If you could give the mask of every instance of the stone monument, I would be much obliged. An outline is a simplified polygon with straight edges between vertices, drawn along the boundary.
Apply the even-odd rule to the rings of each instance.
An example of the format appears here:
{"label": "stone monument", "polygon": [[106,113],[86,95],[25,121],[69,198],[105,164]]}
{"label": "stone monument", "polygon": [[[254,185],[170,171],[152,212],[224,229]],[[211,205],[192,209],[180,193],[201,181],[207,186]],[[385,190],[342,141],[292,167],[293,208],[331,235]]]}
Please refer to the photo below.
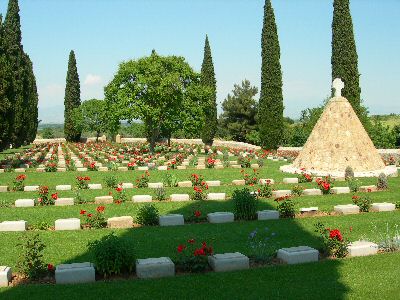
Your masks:
{"label": "stone monument", "polygon": [[292,173],[300,173],[304,171],[312,174],[316,176],[324,176],[328,175],[342,177],[347,166],[352,167],[356,177],[373,177],[383,173],[390,175],[397,173],[397,169],[393,166],[386,166],[348,100],[341,95],[341,90],[345,87],[341,79],[337,78],[333,82],[332,87],[335,91],[334,97],[330,99],[307,141],[292,165],[281,166],[281,171]]}

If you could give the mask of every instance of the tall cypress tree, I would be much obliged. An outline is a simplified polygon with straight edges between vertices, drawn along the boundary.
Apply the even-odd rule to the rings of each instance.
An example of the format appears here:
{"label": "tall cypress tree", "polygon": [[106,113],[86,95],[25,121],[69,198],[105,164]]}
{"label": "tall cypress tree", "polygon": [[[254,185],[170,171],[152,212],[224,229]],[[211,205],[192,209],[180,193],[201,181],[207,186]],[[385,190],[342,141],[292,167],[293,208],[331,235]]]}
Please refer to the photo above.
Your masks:
{"label": "tall cypress tree", "polygon": [[280,49],[274,13],[270,0],[266,0],[264,8],[264,16],[261,43],[262,52],[261,83],[258,117],[260,138],[262,147],[266,149],[277,149],[282,140],[284,127],[283,111],[282,76],[280,61]]}
{"label": "tall cypress tree", "polygon": [[33,142],[36,136],[38,124],[38,97],[36,81],[33,71],[32,63],[28,55],[24,54],[25,75],[24,86],[25,96],[27,100],[27,107],[30,108],[26,110],[25,119],[26,141],[29,143]]}
{"label": "tall cypress tree", "polygon": [[66,80],[65,96],[64,103],[65,108],[64,115],[64,131],[65,137],[67,141],[79,141],[81,136],[81,132],[76,127],[74,123],[72,118],[72,114],[74,109],[80,106],[81,102],[80,97],[80,83],[77,68],[75,54],[72,49],[69,55],[68,69]]}
{"label": "tall cypress tree", "polygon": [[352,18],[350,13],[349,0],[334,0],[333,5],[334,9],[332,27],[332,55],[331,59],[332,69],[332,81],[336,78],[341,78],[344,83],[344,88],[342,91],[342,95],[349,100],[353,108],[360,118],[362,114],[361,101],[360,97],[361,91],[359,83],[358,60],[353,30]]}
{"label": "tall cypress tree", "polygon": [[24,143],[26,139],[25,120],[26,111],[28,107],[27,99],[24,95],[24,73],[25,69],[23,56],[24,56],[21,40],[21,28],[20,21],[18,0],[9,0],[7,14],[4,23],[4,42],[6,57],[12,70],[12,94],[9,99],[12,101],[12,109],[9,116],[11,120],[9,128],[11,132],[11,141],[14,146],[18,147]]}
{"label": "tall cypress tree", "polygon": [[11,69],[8,62],[5,54],[4,37],[4,27],[2,23],[2,17],[0,14],[0,151],[10,144],[10,125],[12,121],[11,105],[10,101],[10,97],[12,94],[12,88],[11,84],[12,80],[11,76]]}
{"label": "tall cypress tree", "polygon": [[216,92],[216,82],[214,68],[208,36],[206,35],[204,50],[204,56],[202,65],[201,70],[201,84],[210,88],[212,95],[207,103],[204,104],[205,121],[204,125],[202,129],[201,136],[203,143],[207,145],[212,145],[214,137],[216,133],[217,129],[217,115]]}

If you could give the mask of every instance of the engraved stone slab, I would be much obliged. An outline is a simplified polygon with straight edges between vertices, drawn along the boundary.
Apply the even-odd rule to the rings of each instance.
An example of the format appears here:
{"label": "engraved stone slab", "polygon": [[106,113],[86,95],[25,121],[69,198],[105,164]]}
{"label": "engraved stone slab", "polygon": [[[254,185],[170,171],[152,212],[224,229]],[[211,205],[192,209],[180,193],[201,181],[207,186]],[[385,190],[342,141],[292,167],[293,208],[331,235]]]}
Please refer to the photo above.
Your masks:
{"label": "engraved stone slab", "polygon": [[178,182],[178,187],[192,187],[192,182],[190,181],[182,181]]}
{"label": "engraved stone slab", "polygon": [[109,204],[113,203],[113,197],[111,196],[98,196],[96,197],[95,198],[95,204]]}
{"label": "engraved stone slab", "polygon": [[34,205],[34,199],[19,199],[15,201],[15,207],[33,207]]}
{"label": "engraved stone slab", "polygon": [[88,184],[88,188],[92,190],[97,190],[102,189],[102,185],[100,184]]}
{"label": "engraved stone slab", "polygon": [[10,267],[4,266],[0,266],[0,287],[7,287],[9,283],[12,279],[12,271]]}
{"label": "engraved stone slab", "polygon": [[33,186],[25,186],[24,189],[25,192],[35,192],[39,190],[39,186],[37,185]]}
{"label": "engraved stone slab", "polygon": [[160,216],[159,219],[159,225],[162,226],[173,226],[184,225],[184,219],[183,215],[179,214],[167,214],[169,215]]}
{"label": "engraved stone slab", "polygon": [[161,171],[165,171],[168,170],[168,166],[159,166],[157,169]]}
{"label": "engraved stone slab", "polygon": [[233,180],[232,183],[234,185],[241,186],[245,185],[246,181],[245,183],[245,180],[241,179],[243,180]]}
{"label": "engraved stone slab", "polygon": [[71,284],[84,283],[95,282],[95,271],[94,267],[91,263],[87,262],[83,263],[61,264],[56,267],[55,274],[56,284]]}
{"label": "engraved stone slab", "polygon": [[27,227],[27,222],[23,220],[19,220],[21,221],[4,221],[0,223],[0,231],[25,231]]}
{"label": "engraved stone slab", "polygon": [[346,204],[348,205],[340,205],[334,206],[334,211],[340,214],[346,215],[349,214],[358,214],[360,209],[359,206],[351,204]]}
{"label": "engraved stone slab", "polygon": [[268,220],[279,219],[279,211],[273,210],[262,210],[264,211],[259,211],[257,212],[258,220]]}
{"label": "engraved stone slab", "polygon": [[206,181],[206,184],[210,187],[219,186],[221,185],[221,181],[219,180],[214,180],[210,181]]}
{"label": "engraved stone slab", "polygon": [[124,189],[133,189],[134,187],[133,183],[122,183],[121,187]]}
{"label": "engraved stone slab", "polygon": [[188,194],[171,194],[170,197],[171,201],[189,201],[190,199],[190,195]]}
{"label": "engraved stone slab", "polygon": [[162,182],[158,182],[152,183],[149,182],[148,184],[148,188],[155,188],[153,189],[161,188],[163,187],[163,183]]}
{"label": "engraved stone slab", "polygon": [[322,191],[319,189],[304,189],[303,191],[303,195],[308,196],[317,196],[322,195]]}
{"label": "engraved stone slab", "polygon": [[276,182],[272,179],[260,179],[259,182],[260,185],[273,184]]}
{"label": "engraved stone slab", "polygon": [[56,191],[64,191],[71,190],[72,188],[72,186],[70,185],[57,185],[56,187]]}
{"label": "engraved stone slab", "polygon": [[107,227],[110,228],[129,228],[133,227],[133,218],[130,216],[123,216],[119,217],[115,217],[109,218],[107,220]]}
{"label": "engraved stone slab", "polygon": [[377,254],[378,250],[378,245],[374,243],[366,241],[355,241],[357,242],[350,243],[347,249],[349,253],[349,256],[355,257],[358,256],[365,256]]}
{"label": "engraved stone slab", "polygon": [[139,278],[152,278],[169,277],[175,275],[175,265],[169,257],[162,257],[158,258],[137,259],[136,264],[136,273]]}
{"label": "engraved stone slab", "polygon": [[152,196],[150,195],[136,195],[132,196],[132,201],[135,202],[139,203],[140,202],[151,202],[152,200]]}
{"label": "engraved stone slab", "polygon": [[394,211],[396,209],[396,205],[392,203],[382,202],[384,203],[373,203],[371,206],[371,211],[381,212],[390,211]]}
{"label": "engraved stone slab", "polygon": [[149,168],[146,166],[139,166],[137,169],[140,171],[147,171]]}
{"label": "engraved stone slab", "polygon": [[334,187],[331,189],[331,193],[334,194],[341,194],[350,193],[350,188],[348,187]]}
{"label": "engraved stone slab", "polygon": [[8,186],[0,186],[0,192],[7,192],[8,190]]}
{"label": "engraved stone slab", "polygon": [[207,196],[207,200],[225,200],[226,198],[226,193],[208,193]]}
{"label": "engraved stone slab", "polygon": [[288,184],[297,184],[298,182],[298,178],[284,178],[283,181],[283,183]]}
{"label": "engraved stone slab", "polygon": [[55,200],[55,206],[69,206],[74,205],[74,198],[57,198],[59,199]]}
{"label": "engraved stone slab", "polygon": [[276,191],[272,191],[272,197],[275,198],[279,198],[289,196],[291,196],[292,193],[291,190],[274,190]]}
{"label": "engraved stone slab", "polygon": [[55,230],[80,230],[80,219],[76,218],[69,218],[67,219],[57,219],[55,222]]}
{"label": "engraved stone slab", "polygon": [[226,223],[233,222],[234,220],[234,214],[230,212],[213,212],[215,213],[211,213],[207,214],[208,221],[211,223]]}
{"label": "engraved stone slab", "polygon": [[215,254],[208,257],[208,261],[212,269],[216,272],[222,272],[238,270],[249,269],[249,258],[246,256],[238,252],[234,252],[236,253]]}
{"label": "engraved stone slab", "polygon": [[359,192],[376,192],[377,190],[377,186],[375,185],[371,185],[367,186],[360,186],[359,188]]}
{"label": "engraved stone slab", "polygon": [[315,249],[307,246],[298,246],[300,247],[283,248],[278,250],[277,257],[282,260],[288,264],[297,264],[301,263],[314,262],[318,261],[319,256],[319,252]]}

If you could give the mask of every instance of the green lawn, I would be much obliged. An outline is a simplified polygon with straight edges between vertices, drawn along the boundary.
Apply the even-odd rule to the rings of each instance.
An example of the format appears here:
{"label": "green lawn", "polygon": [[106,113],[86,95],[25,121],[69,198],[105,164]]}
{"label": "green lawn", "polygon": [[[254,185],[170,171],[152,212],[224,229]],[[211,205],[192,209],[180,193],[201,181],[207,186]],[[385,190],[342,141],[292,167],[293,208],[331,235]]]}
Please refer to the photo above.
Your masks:
{"label": "green lawn", "polygon": [[[399,252],[370,257],[322,261],[318,263],[290,266],[265,267],[246,271],[218,274],[188,275],[156,280],[123,280],[85,285],[64,286],[46,285],[32,285],[0,289],[0,299],[30,299],[49,298],[56,294],[58,299],[77,297],[91,299],[119,299],[124,297],[138,299],[208,298],[215,299],[258,299],[262,298],[281,299],[370,299],[395,299],[400,290]],[[328,227],[341,229],[350,241],[365,239],[378,242],[388,223],[391,228],[400,223],[400,211],[384,213],[364,213],[359,215],[314,217],[278,220],[237,222],[225,224],[212,224],[206,223],[172,227],[147,227],[113,230],[107,229],[72,231],[37,231],[47,246],[44,260],[55,265],[61,263],[93,261],[92,254],[87,251],[87,243],[114,231],[120,238],[126,240],[137,258],[168,256],[174,259],[177,245],[193,238],[211,243],[217,253],[240,251],[245,254],[251,254],[247,242],[249,233],[256,228],[262,229],[266,227],[277,235],[270,241],[275,249],[303,245],[320,248],[322,243],[314,231],[314,224],[320,220]],[[103,183],[103,190],[86,190],[81,192],[85,198],[92,199],[96,196],[109,194],[104,184],[104,177],[114,173],[120,182],[133,182],[143,171],[114,172],[91,172],[41,173],[27,172],[26,185],[47,185],[53,190],[57,184],[74,184],[76,176],[89,175],[94,183]],[[88,204],[60,207],[40,207],[26,208],[0,207],[0,221],[25,219],[30,225],[44,221],[52,225],[57,218],[79,217],[80,209],[95,210],[96,204]],[[201,210],[203,214],[218,211],[233,211],[232,200],[222,201],[184,202],[154,202],[161,214],[172,213],[181,213],[187,216],[192,215],[194,210]],[[241,179],[240,169],[223,169],[219,170],[173,170],[173,174],[180,180],[188,180],[191,173],[203,174],[206,180],[221,180],[224,186],[210,188],[209,192],[225,192],[230,196],[236,187],[231,185],[232,179]],[[15,267],[18,255],[17,245],[22,235],[34,233],[4,232],[0,234],[0,264]],[[321,210],[332,211],[334,205],[351,203],[351,194],[341,195],[295,197],[297,210],[301,207],[318,206]],[[279,166],[284,163],[266,161],[266,166],[260,170],[260,178],[273,178],[277,182],[274,189],[290,189],[292,185],[283,184],[282,179],[294,175],[279,173]],[[389,178],[389,191],[368,194],[374,202],[397,202],[400,198],[400,178]],[[106,205],[105,217],[128,215],[136,216],[138,205],[129,201],[120,205],[112,204]],[[10,204],[21,198],[36,198],[37,194],[33,192],[8,192],[0,194],[0,200]],[[259,209],[275,209],[276,203],[271,199],[260,199]],[[0,177],[0,185],[10,184],[17,173],[2,173]],[[127,190],[128,199],[135,194],[153,194],[155,190],[147,189]],[[166,173],[162,171],[151,171],[150,182],[161,181]],[[167,188],[167,194],[192,192],[192,188]],[[58,192],[60,197],[75,196],[73,191]],[[364,185],[376,184],[376,179],[361,179]],[[315,183],[301,184],[306,188],[316,187]],[[337,182],[336,186],[345,186],[346,182]]]}

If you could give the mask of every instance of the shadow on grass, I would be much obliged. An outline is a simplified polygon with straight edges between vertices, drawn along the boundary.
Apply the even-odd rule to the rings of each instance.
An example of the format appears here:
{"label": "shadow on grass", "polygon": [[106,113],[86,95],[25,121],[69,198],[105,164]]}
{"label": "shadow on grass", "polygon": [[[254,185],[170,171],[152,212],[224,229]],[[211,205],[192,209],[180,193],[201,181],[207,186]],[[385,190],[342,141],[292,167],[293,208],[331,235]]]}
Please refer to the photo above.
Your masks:
{"label": "shadow on grass", "polygon": [[[37,284],[8,288],[0,292],[0,299],[44,299],[56,297],[58,299],[122,299],[126,298],[141,299],[264,299],[344,299],[348,289],[341,281],[338,269],[341,263],[337,260],[326,260],[321,262],[298,265],[278,265],[233,272],[221,273],[208,272],[204,274],[180,275],[175,277],[149,280],[131,280],[99,281],[93,284],[61,285],[41,285]],[[173,260],[176,256],[176,246],[192,238],[211,244],[216,253],[239,252],[249,255],[248,239],[249,233],[255,229],[267,227],[278,235],[272,241],[276,249],[303,245],[317,248],[321,246],[318,237],[306,231],[293,219],[280,219],[278,220],[238,222],[219,224],[188,224],[184,226],[164,227],[149,227],[115,230],[118,237],[128,242],[135,254],[136,258],[170,256]],[[107,229],[76,232],[63,232],[58,235],[54,232],[45,232],[47,234],[64,239],[64,248],[57,249],[67,257],[69,249],[81,237],[91,235],[90,240],[97,239],[113,231]],[[196,210],[201,210],[202,204],[189,202],[186,206],[170,212],[187,216]],[[93,255],[86,250],[78,255],[62,261],[62,263],[93,261]],[[263,203],[262,209],[273,209],[272,205]],[[219,208],[216,202],[214,208]]]}

